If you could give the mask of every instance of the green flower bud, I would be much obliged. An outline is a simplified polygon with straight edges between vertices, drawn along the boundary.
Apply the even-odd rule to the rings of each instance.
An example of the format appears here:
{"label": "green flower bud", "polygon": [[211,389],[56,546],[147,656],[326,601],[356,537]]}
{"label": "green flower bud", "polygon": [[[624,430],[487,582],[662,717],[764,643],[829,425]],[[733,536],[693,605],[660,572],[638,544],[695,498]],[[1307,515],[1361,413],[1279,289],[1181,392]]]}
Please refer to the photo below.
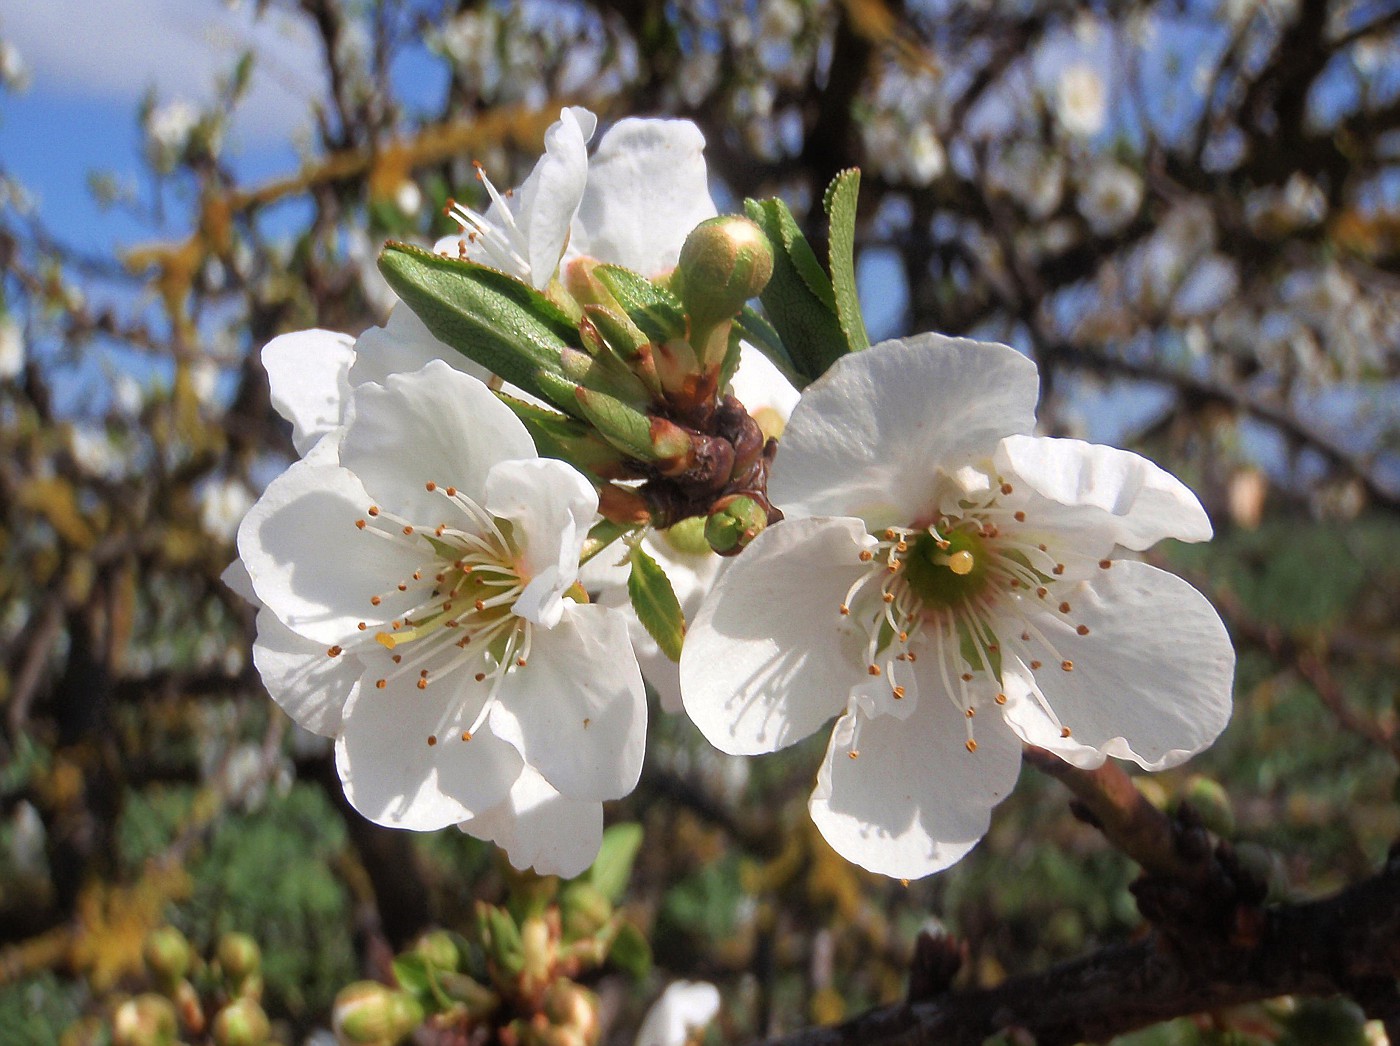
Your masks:
{"label": "green flower bud", "polygon": [[760,294],[773,274],[773,248],[758,225],[744,217],[730,215],[708,219],[696,227],[685,240],[673,282],[694,324],[707,326],[732,319],[748,301]]}
{"label": "green flower bud", "polygon": [[596,1041],[599,1035],[598,1000],[592,992],[566,979],[559,979],[551,984],[544,995],[542,1008],[549,1021],[558,1028],[574,1033],[583,1044]]}
{"label": "green flower bud", "polygon": [[128,1000],[120,1005],[113,1016],[112,1029],[113,1046],[173,1046],[176,1040],[178,1023],[174,1005],[165,997],[152,993],[147,993]]}
{"label": "green flower bud", "polygon": [[1202,821],[1208,829],[1220,836],[1230,837],[1235,829],[1235,820],[1230,799],[1224,788],[1216,781],[1203,775],[1197,774],[1189,777],[1179,797],[1188,802],[1200,813]]}
{"label": "green flower bud", "polygon": [[573,941],[591,937],[604,927],[613,916],[613,906],[605,894],[591,883],[581,880],[570,883],[565,889],[560,900],[564,940]]}
{"label": "green flower bud", "polygon": [[735,555],[751,542],[767,525],[767,513],[754,499],[740,495],[722,499],[713,506],[705,524],[705,536],[711,548],[721,555]]}
{"label": "green flower bud", "polygon": [[269,1019],[259,1004],[251,999],[243,998],[226,1005],[216,1016],[212,1026],[212,1034],[216,1046],[265,1046],[269,1038],[271,1029]]}
{"label": "green flower bud", "polygon": [[255,940],[249,935],[239,932],[228,932],[221,936],[216,947],[216,956],[221,970],[226,978],[235,985],[239,985],[248,977],[260,971],[260,950]]}
{"label": "green flower bud", "polygon": [[555,950],[549,925],[544,918],[536,916],[526,919],[520,929],[520,937],[522,944],[522,962],[520,971],[522,975],[536,984],[542,984],[549,978],[555,958]]}
{"label": "green flower bud", "polygon": [[337,995],[332,1008],[332,1027],[340,1042],[354,1046],[390,1046],[401,1041],[421,1025],[425,1017],[423,1006],[410,994],[373,981],[360,981],[343,988]]}
{"label": "green flower bud", "polygon": [[455,971],[460,968],[461,956],[453,935],[443,929],[427,933],[421,936],[414,945],[413,951],[424,959],[428,966],[440,971]]}
{"label": "green flower bud", "polygon": [[183,979],[190,970],[194,960],[194,952],[185,936],[176,927],[164,926],[151,931],[144,942],[143,955],[146,965],[160,984],[171,985]]}
{"label": "green flower bud", "polygon": [[668,545],[679,553],[694,556],[705,555],[712,551],[705,534],[705,518],[696,516],[685,519],[664,530],[657,532],[657,536],[663,539]]}

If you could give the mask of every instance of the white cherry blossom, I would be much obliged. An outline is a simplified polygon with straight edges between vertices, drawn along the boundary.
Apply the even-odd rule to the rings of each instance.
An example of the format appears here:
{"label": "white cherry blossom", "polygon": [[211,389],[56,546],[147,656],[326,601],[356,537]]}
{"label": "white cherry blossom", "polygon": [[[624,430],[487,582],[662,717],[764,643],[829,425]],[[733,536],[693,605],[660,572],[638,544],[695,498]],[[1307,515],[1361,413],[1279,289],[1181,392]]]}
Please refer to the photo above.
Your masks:
{"label": "white cherry blossom", "polygon": [[717,1016],[721,1005],[720,993],[712,983],[683,981],[671,983],[647,1012],[635,1041],[635,1046],[685,1046]]}
{"label": "white cherry blossom", "polygon": [[1153,770],[1175,765],[1210,744],[1229,719],[1234,656],[1225,628],[1206,599],[1178,577],[1115,552],[1146,549],[1161,539],[1207,540],[1212,530],[1203,509],[1185,485],[1140,456],[1113,448],[1031,435],[1039,381],[1032,361],[1004,346],[924,335],[847,356],[805,391],[787,427],[768,488],[788,519],[766,530],[719,578],[688,632],[679,670],[686,710],[713,744],[727,752],[749,754],[782,749],[838,717],[810,804],[813,819],[836,850],[870,870],[907,879],[954,864],[984,835],[992,807],[1009,793],[1018,774],[1022,742],[1037,744],[1082,767],[1094,767],[1112,754]]}
{"label": "white cherry blossom", "polygon": [[[336,762],[351,804],[376,823],[424,831],[464,822],[467,831],[504,842],[517,864],[575,875],[595,855],[602,820],[596,804],[630,792],[640,771],[646,720],[644,693],[621,614],[574,601],[580,550],[596,511],[596,493],[583,477],[562,462],[537,458],[524,425],[479,382],[434,360],[418,371],[359,386],[348,395],[345,423],[271,484],[240,527],[239,550],[261,607],[255,659],[271,694],[294,719],[311,731],[336,737]],[[504,819],[554,803],[581,816],[508,825]],[[538,838],[533,827],[565,838]]]}

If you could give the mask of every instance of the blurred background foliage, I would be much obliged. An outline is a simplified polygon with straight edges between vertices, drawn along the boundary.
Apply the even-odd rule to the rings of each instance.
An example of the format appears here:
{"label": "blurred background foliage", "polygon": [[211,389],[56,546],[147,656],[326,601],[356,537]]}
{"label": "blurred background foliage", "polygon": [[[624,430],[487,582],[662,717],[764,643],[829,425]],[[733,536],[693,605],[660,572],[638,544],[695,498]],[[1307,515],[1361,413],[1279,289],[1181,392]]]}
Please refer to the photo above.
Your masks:
{"label": "blurred background foliage", "polygon": [[[1184,768],[1141,782],[1156,803],[1190,800],[1267,875],[1276,899],[1319,895],[1365,875],[1400,832],[1396,774],[1400,607],[1400,9],[1361,0],[1166,0],[1089,5],[1048,0],[796,0],[493,4],[436,0],[260,0],[260,15],[294,20],[317,41],[324,91],[310,102],[300,167],[279,180],[240,182],[225,134],[261,57],[252,50],[226,70],[215,102],[151,96],[138,114],[148,147],[141,185],[93,171],[93,192],[150,223],[151,239],[108,257],[54,238],[27,188],[0,169],[0,1025],[7,1043],[45,1043],[150,985],[140,955],[148,931],[169,922],[206,956],[228,930],[249,933],[262,945],[263,1001],[281,1042],[324,1034],[336,990],[361,976],[388,978],[390,959],[428,925],[466,926],[478,901],[501,902],[516,881],[489,847],[453,832],[423,837],[378,830],[347,809],[324,742],[296,732],[267,699],[248,660],[252,613],[219,582],[240,514],[293,453],[258,364],[258,348],[279,332],[313,326],[356,332],[383,320],[393,301],[373,265],[384,238],[429,242],[451,228],[440,209],[451,193],[476,200],[475,160],[501,185],[521,181],[562,103],[589,105],[606,121],[633,114],[684,115],[700,124],[721,211],[749,196],[782,195],[802,219],[837,170],[863,168],[858,271],[873,337],[933,330],[1009,341],[1041,364],[1045,430],[1133,446],[1188,480],[1213,514],[1217,540],[1160,554],[1217,602],[1240,649],[1236,717],[1219,744]],[[709,1040],[736,1041],[840,1018],[901,997],[915,934],[932,919],[969,945],[962,983],[987,985],[1134,934],[1133,865],[1070,814],[1062,787],[1028,771],[973,855],[945,874],[907,885],[870,877],[833,856],[804,811],[820,741],[747,763],[711,751],[688,722],[656,712],[642,786],[607,815],[645,830],[622,907],[651,942],[653,969],[594,973],[607,1042],[628,1042],[647,1000],[672,976],[715,981],[726,1002]],[[1351,1003],[1283,1000],[1143,1030],[1125,1044],[1378,1042]],[[22,90],[22,55],[4,45],[4,91]]]}

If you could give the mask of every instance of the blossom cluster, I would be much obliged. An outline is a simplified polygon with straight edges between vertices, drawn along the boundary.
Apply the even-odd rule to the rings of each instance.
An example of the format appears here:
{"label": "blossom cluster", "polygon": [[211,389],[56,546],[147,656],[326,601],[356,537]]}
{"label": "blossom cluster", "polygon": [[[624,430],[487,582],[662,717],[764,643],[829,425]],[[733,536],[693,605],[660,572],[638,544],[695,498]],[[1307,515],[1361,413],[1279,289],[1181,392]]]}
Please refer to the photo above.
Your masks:
{"label": "blossom cluster", "polygon": [[283,335],[263,350],[274,405],[291,423],[299,460],[270,485],[239,527],[240,560],[228,577],[260,605],[255,660],[271,695],[304,728],[331,738],[348,800],[376,823],[424,831],[451,825],[503,845],[515,865],[567,876],[583,871],[599,849],[603,802],[629,793],[641,772],[647,717],[644,677],[669,713],[683,711],[716,748],[739,755],[773,752],[834,723],[810,803],[811,816],[838,853],[877,873],[915,879],[957,862],[987,830],[991,808],[1012,790],[1026,743],[1088,768],[1112,756],[1160,770],[1209,746],[1229,718],[1234,655],[1219,616],[1191,585],[1135,556],[1163,539],[1208,540],[1210,520],[1189,488],[1138,454],[1034,433],[1039,376],[1032,360],[1006,346],[927,334],[849,351],[810,374],[755,347],[764,324],[738,308],[768,280],[757,226],[714,225],[699,130],[686,121],[623,119],[588,153],[597,122],[585,109],[566,109],[545,137],[545,155],[515,193],[502,193],[482,174],[487,208],[451,207],[462,232],[436,244],[436,255],[490,289],[507,277],[541,333],[523,352],[576,323],[580,339],[506,388],[451,335],[459,319],[429,293],[396,306],[387,324],[355,338],[320,330]]}

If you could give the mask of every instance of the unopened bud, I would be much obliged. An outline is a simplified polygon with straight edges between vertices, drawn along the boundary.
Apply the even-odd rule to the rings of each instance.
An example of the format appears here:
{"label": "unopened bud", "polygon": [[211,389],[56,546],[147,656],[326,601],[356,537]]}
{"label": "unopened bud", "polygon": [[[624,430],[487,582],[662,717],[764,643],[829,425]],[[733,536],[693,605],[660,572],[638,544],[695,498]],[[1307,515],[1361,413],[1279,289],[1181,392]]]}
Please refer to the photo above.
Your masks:
{"label": "unopened bud", "polygon": [[249,935],[239,932],[229,932],[222,935],[217,943],[216,954],[220,968],[226,978],[235,985],[240,985],[245,979],[259,972],[261,959],[260,950],[255,940]]}
{"label": "unopened bud", "polygon": [[760,294],[773,274],[773,249],[763,231],[748,218],[731,215],[705,220],[691,232],[683,245],[673,284],[677,289],[694,324],[709,325],[732,319],[750,299]]}
{"label": "unopened bud", "polygon": [[506,976],[513,976],[519,973],[525,962],[524,949],[521,932],[510,913],[500,907],[485,905],[479,910],[483,931],[482,935],[488,957]]}
{"label": "unopened bud", "polygon": [[713,506],[705,524],[705,536],[712,549],[721,555],[735,555],[748,545],[767,525],[767,513],[754,499],[740,495],[723,498]]}
{"label": "unopened bud", "polygon": [[552,969],[555,956],[555,950],[549,926],[544,918],[537,916],[526,919],[520,929],[523,959],[521,969],[522,974],[536,983],[542,983],[547,980]]}
{"label": "unopened bud", "polygon": [[455,971],[460,968],[461,955],[453,935],[445,930],[437,930],[422,935],[414,945],[413,951],[424,959],[427,965],[439,971]]}
{"label": "unopened bud", "polygon": [[1220,836],[1227,837],[1234,833],[1235,821],[1232,805],[1228,794],[1220,783],[1204,775],[1196,774],[1188,779],[1181,793],[1181,799],[1190,803],[1200,815],[1201,821],[1209,830]]}
{"label": "unopened bud", "polygon": [[332,1027],[339,1041],[348,1046],[390,1046],[402,1040],[422,1024],[425,1014],[422,1005],[410,994],[373,981],[360,981],[343,988],[336,996],[332,1010]]}
{"label": "unopened bud", "polygon": [[582,1043],[595,1042],[599,1034],[598,1003],[596,996],[585,988],[565,979],[559,979],[552,983],[546,991],[543,1001],[543,1009],[551,1024],[574,1033]]}
{"label": "unopened bud", "polygon": [[164,986],[174,984],[186,976],[190,969],[194,958],[193,950],[182,932],[171,926],[163,926],[150,932],[144,942],[143,955],[146,964],[158,982]]}
{"label": "unopened bud", "polygon": [[695,516],[683,520],[664,530],[658,532],[658,536],[676,551],[685,555],[696,556],[709,555],[712,551],[705,534],[705,525],[706,521],[704,517]]}
{"label": "unopened bud", "polygon": [[176,1040],[178,1022],[173,1004],[163,996],[152,993],[146,993],[124,1002],[118,1007],[113,1017],[112,1028],[112,1046],[173,1046]]}
{"label": "unopened bud", "polygon": [[262,1008],[255,1000],[244,998],[232,1002],[219,1011],[212,1024],[212,1034],[216,1046],[265,1046],[270,1036],[270,1022]]}
{"label": "unopened bud", "polygon": [[565,941],[574,941],[591,937],[604,927],[613,916],[613,906],[605,894],[591,883],[581,880],[570,883],[565,889],[560,899],[563,933]]}
{"label": "unopened bud", "polygon": [[468,1016],[474,1020],[483,1020],[499,1007],[501,1000],[498,994],[467,974],[449,971],[439,975],[438,986],[448,998],[460,1003],[464,1006]]}
{"label": "unopened bud", "polygon": [[656,465],[663,475],[678,475],[691,466],[693,454],[691,433],[668,419],[651,416],[649,432],[651,447]]}

